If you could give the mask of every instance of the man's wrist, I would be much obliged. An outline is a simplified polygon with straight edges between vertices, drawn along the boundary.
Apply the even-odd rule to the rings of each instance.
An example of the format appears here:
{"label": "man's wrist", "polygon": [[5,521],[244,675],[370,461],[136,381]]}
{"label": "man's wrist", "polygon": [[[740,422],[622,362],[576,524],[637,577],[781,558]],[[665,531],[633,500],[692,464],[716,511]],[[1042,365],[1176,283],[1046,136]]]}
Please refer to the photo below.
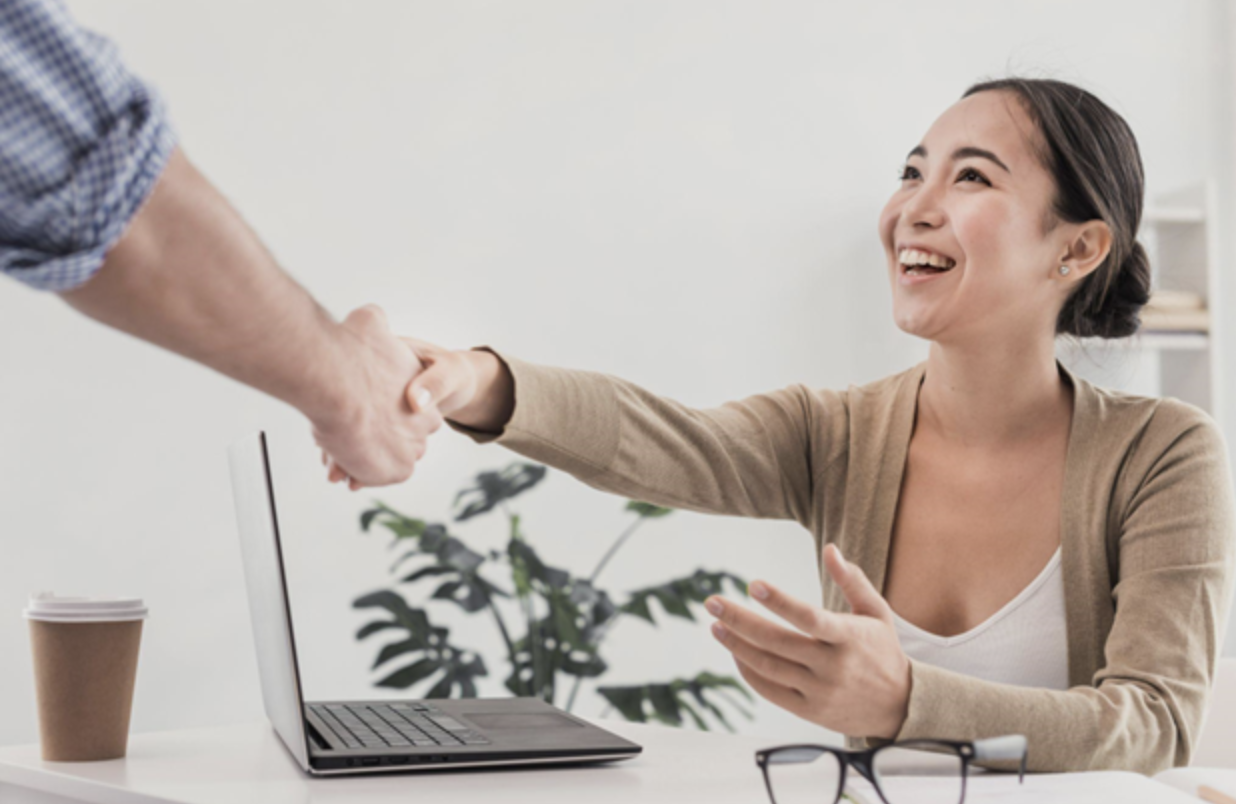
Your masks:
{"label": "man's wrist", "polygon": [[321,348],[316,351],[313,362],[301,375],[303,382],[291,389],[288,397],[284,400],[296,408],[318,428],[325,430],[355,430],[365,419],[367,409],[364,397],[367,390],[365,378],[359,375],[360,362],[357,353],[360,343],[343,325],[323,315],[322,326],[318,334],[322,341]]}

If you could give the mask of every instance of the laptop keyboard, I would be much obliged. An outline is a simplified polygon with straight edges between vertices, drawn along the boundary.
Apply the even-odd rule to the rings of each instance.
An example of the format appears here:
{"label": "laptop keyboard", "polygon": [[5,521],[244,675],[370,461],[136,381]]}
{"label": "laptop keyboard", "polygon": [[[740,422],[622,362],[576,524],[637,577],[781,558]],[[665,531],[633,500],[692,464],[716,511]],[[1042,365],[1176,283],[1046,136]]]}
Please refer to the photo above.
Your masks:
{"label": "laptop keyboard", "polygon": [[309,704],[308,708],[326,724],[347,748],[366,748],[456,746],[488,745],[490,741],[465,725],[430,705],[422,703],[397,703],[391,704]]}

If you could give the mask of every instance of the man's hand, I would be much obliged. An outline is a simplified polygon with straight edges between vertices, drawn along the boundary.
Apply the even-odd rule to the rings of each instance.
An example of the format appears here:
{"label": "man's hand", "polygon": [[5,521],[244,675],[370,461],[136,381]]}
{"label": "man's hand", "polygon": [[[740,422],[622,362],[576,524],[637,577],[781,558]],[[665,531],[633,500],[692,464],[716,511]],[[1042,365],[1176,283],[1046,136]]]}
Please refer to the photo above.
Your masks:
{"label": "man's hand", "polygon": [[315,441],[322,448],[332,481],[347,480],[351,489],[400,483],[408,479],[425,451],[428,436],[442,426],[442,417],[434,407],[414,414],[405,395],[411,379],[420,372],[422,365],[413,351],[390,331],[384,313],[376,305],[367,305],[352,312],[341,325],[339,364],[350,367],[345,377],[346,389],[342,409],[312,421]]}

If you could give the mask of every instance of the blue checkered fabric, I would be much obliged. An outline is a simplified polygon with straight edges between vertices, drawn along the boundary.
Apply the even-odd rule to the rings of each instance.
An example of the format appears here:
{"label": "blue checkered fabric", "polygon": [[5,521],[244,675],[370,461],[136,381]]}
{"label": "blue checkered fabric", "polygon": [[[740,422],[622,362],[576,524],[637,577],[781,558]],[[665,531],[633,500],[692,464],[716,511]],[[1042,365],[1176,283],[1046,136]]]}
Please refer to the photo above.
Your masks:
{"label": "blue checkered fabric", "polygon": [[114,44],[77,26],[59,0],[0,0],[0,271],[40,290],[63,291],[85,283],[100,267],[107,252],[152,189],[176,141],[159,96],[123,68]]}

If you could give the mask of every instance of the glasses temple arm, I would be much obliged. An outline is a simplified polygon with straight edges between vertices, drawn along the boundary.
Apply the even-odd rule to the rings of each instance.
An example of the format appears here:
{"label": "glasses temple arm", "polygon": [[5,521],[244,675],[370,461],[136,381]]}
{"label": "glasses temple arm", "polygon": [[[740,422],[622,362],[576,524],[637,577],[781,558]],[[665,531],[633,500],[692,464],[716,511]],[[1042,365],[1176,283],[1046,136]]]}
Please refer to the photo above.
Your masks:
{"label": "glasses temple arm", "polygon": [[1024,782],[1027,754],[1027,741],[1024,735],[1014,734],[977,740],[973,742],[975,760],[981,761],[998,760],[1020,760],[1019,781]]}

